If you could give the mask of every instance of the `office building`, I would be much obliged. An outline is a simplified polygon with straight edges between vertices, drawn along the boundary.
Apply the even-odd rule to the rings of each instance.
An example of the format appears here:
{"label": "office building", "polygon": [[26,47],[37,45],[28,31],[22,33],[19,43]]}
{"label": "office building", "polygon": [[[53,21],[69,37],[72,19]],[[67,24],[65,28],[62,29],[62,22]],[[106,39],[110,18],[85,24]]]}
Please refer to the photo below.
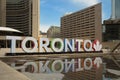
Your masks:
{"label": "office building", "polygon": [[6,26],[6,16],[5,18],[6,14],[6,1],[4,0],[0,0],[0,26]]}
{"label": "office building", "polygon": [[[0,28],[1,26],[0,30],[1,28],[0,33],[1,31],[0,36],[0,46],[3,48],[9,48],[11,44],[9,40],[6,40],[6,36],[30,36],[35,38],[38,39],[39,35],[39,7],[40,9],[39,4],[40,3],[39,0],[0,0]],[[17,45],[21,43],[19,42],[17,42]],[[5,29],[5,26],[7,30],[1,30],[4,29]],[[8,30],[12,30],[10,31],[6,31]],[[19,31],[20,33],[17,32]]]}
{"label": "office building", "polygon": [[14,28],[12,29],[16,29],[22,32],[24,36],[32,36],[36,38],[38,38],[39,32],[39,0],[0,0],[0,19],[1,23],[0,21],[0,26]]}
{"label": "office building", "polygon": [[120,6],[120,0],[112,0],[112,14],[111,18],[114,20],[115,19],[120,19],[120,8],[119,10]]}
{"label": "office building", "polygon": [[103,37],[103,41],[114,41],[112,40],[116,41],[114,40],[120,40],[120,8],[119,10],[120,4],[120,0],[111,0],[111,5],[112,3],[111,9],[112,7],[111,14],[111,18],[107,20],[104,20],[104,26],[103,27],[105,28],[105,32],[102,34],[104,34]]}
{"label": "office building", "polygon": [[102,29],[101,25],[102,27],[101,22],[101,3],[100,3],[98,4],[97,4],[93,6],[87,8],[74,13],[69,14],[62,17],[61,20],[61,37],[64,38],[73,38],[88,39],[93,40],[97,39],[101,41],[102,39]]}
{"label": "office building", "polygon": [[40,38],[47,38],[47,33],[45,32],[40,31]]}
{"label": "office building", "polygon": [[113,41],[120,40],[120,19],[119,21],[117,20],[105,20],[104,22],[105,28],[105,32],[103,34],[103,41]]}
{"label": "office building", "polygon": [[55,26],[51,26],[48,30],[47,33],[47,37],[50,38],[60,38],[60,27]]}

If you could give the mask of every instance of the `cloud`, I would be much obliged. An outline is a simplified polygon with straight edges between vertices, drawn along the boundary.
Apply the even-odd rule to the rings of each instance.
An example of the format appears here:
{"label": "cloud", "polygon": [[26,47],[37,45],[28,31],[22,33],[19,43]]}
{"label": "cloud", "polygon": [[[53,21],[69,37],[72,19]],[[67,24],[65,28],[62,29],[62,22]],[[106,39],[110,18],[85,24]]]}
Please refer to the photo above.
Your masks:
{"label": "cloud", "polygon": [[70,0],[73,1],[71,2],[80,6],[90,6],[95,4],[99,2],[101,0]]}
{"label": "cloud", "polygon": [[72,12],[66,12],[65,15],[68,15],[74,13]]}
{"label": "cloud", "polygon": [[40,24],[40,31],[45,32],[47,32],[48,28],[49,30],[50,25],[49,24],[45,25],[47,24]]}

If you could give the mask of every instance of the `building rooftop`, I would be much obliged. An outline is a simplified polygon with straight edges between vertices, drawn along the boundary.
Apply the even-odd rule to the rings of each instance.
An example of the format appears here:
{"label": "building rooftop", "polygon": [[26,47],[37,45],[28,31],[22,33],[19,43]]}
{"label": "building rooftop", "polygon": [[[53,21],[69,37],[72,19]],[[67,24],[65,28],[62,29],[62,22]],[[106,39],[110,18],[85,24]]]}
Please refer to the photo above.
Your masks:
{"label": "building rooftop", "polygon": [[116,19],[114,20],[108,19],[110,20],[106,20],[105,19],[104,24],[120,24],[120,19]]}
{"label": "building rooftop", "polygon": [[0,31],[7,31],[14,32],[23,33],[20,31],[12,28],[6,27],[0,27]]}

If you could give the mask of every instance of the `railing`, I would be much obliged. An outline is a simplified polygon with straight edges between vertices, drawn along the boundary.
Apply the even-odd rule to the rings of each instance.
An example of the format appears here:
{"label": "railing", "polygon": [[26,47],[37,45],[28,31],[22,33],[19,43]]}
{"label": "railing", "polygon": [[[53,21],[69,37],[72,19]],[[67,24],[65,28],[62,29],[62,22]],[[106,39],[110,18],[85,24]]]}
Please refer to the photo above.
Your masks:
{"label": "railing", "polygon": [[120,56],[115,56],[114,54],[117,53],[120,55],[120,43],[119,41],[118,45],[116,45],[113,49],[110,54],[111,54],[111,58],[118,67],[120,68]]}

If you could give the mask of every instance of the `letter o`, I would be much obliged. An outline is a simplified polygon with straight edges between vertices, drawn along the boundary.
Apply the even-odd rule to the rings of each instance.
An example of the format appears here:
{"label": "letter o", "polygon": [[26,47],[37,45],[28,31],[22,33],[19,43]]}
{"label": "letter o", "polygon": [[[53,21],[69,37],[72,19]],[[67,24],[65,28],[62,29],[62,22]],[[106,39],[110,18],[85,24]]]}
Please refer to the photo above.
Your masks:
{"label": "letter o", "polygon": [[[62,39],[57,38],[53,40],[51,44],[52,49],[56,52],[62,52],[64,48],[64,43],[63,43]],[[60,48],[56,48],[55,45],[56,42],[59,42],[60,44]]]}
{"label": "letter o", "polygon": [[[35,38],[31,37],[29,37],[25,38],[22,42],[22,49],[26,52],[35,52],[38,46],[37,40]],[[34,43],[34,47],[32,49],[28,49],[26,46],[26,42],[28,41],[32,41]]]}
{"label": "letter o", "polygon": [[28,65],[30,65],[34,68],[33,73],[37,73],[38,72],[38,68],[36,63],[34,62],[28,62],[23,65],[23,67],[24,65],[26,69]]}
{"label": "letter o", "polygon": [[[86,58],[84,62],[84,66],[85,70],[89,70],[92,69],[92,65],[93,67],[92,63],[92,59],[90,58]],[[90,63],[90,66],[87,66],[87,61],[91,62]]]}
{"label": "letter o", "polygon": [[[86,52],[87,51],[92,51],[92,42],[89,40],[85,40],[84,42],[84,46],[83,46]],[[87,48],[86,47],[87,43],[91,44],[90,45],[89,49]]]}
{"label": "letter o", "polygon": [[[64,64],[62,60],[57,60],[53,62],[52,67],[52,71],[56,73],[61,73],[62,72],[64,68]],[[55,65],[58,63],[60,63],[61,66],[59,70],[56,70]]]}

